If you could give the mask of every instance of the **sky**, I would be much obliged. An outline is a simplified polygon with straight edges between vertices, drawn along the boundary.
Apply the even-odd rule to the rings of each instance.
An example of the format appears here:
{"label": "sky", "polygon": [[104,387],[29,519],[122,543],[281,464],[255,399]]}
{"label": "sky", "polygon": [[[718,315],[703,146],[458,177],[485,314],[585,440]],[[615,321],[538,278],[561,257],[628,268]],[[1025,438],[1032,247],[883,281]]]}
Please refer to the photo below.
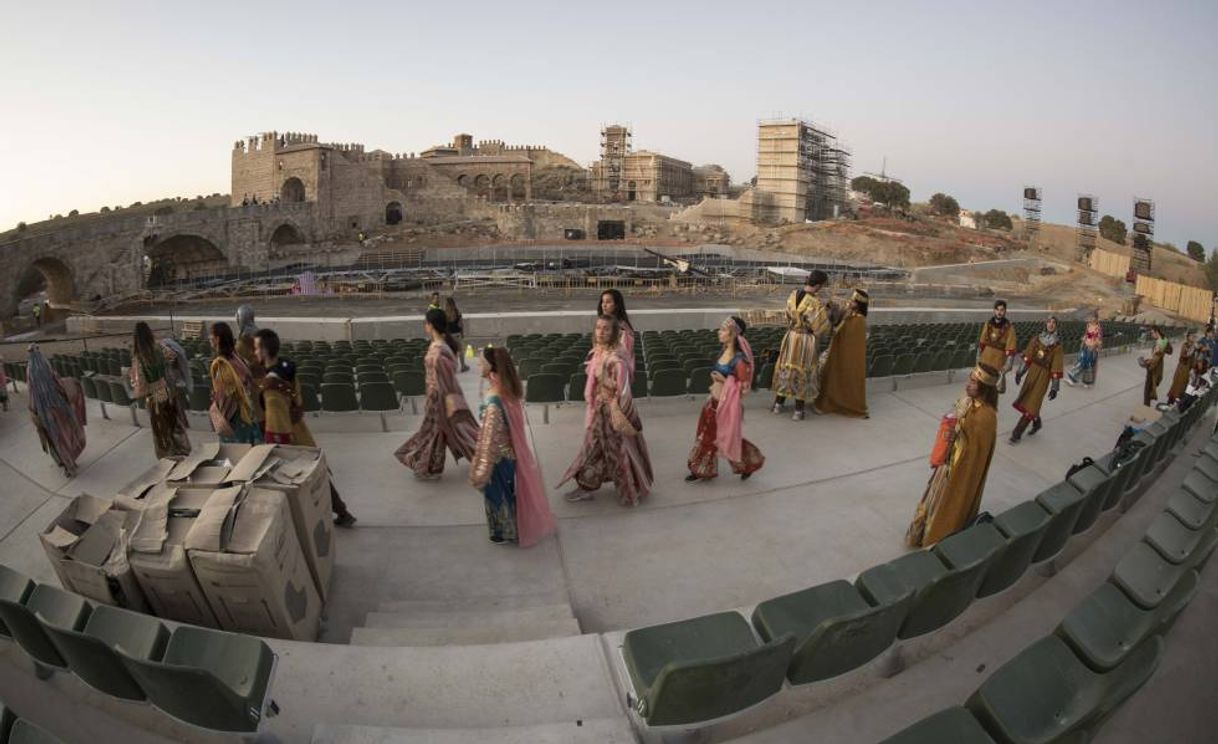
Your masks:
{"label": "sky", "polygon": [[621,121],[632,126],[635,148],[656,150],[697,164],[719,162],[739,182],[754,176],[758,119],[800,115],[832,128],[854,152],[853,175],[879,171],[882,161],[922,201],[938,190],[955,196],[965,208],[1020,211],[1022,186],[1042,186],[1046,221],[1072,223],[1078,193],[1096,194],[1102,211],[1130,223],[1134,196],[1156,200],[1156,239],[1218,247],[1218,2],[1194,2],[942,2],[634,2],[402,2],[141,2],[130,0],[36,3],[0,0],[0,230],[65,213],[159,198],[229,192],[232,141],[264,130],[315,132],[323,141],[356,142],[394,152],[417,152],[467,131],[477,138],[548,146],[586,165],[598,157],[600,126]]}

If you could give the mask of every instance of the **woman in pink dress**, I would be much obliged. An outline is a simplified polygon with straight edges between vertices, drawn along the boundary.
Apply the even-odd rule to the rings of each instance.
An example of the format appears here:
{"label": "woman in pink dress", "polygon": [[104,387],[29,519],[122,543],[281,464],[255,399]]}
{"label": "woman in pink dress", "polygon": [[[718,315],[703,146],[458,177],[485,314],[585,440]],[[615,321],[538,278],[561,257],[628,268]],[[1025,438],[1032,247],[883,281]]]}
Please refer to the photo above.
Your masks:
{"label": "woman in pink dress", "polygon": [[615,317],[603,316],[597,319],[594,335],[595,345],[587,360],[585,435],[580,452],[565,473],[559,486],[574,478],[578,488],[566,496],[568,501],[575,502],[593,498],[593,493],[606,481],[612,481],[617,488],[620,502],[624,505],[634,506],[648,495],[653,479],[652,469],[642,430],[642,423],[631,396],[629,364],[625,358],[621,342],[621,329]]}
{"label": "woman in pink dress", "polygon": [[744,336],[746,324],[740,317],[730,316],[721,325],[717,335],[724,346],[712,368],[710,392],[698,420],[695,443],[687,459],[690,474],[685,478],[686,482],[714,479],[718,474],[718,458],[723,456],[729,463],[733,472],[745,481],[764,465],[765,459],[757,447],[742,436],[743,396],[750,390],[754,363],[751,348]]}
{"label": "woman in pink dress", "polygon": [[431,342],[424,358],[426,389],[424,420],[418,431],[394,452],[397,459],[412,470],[418,479],[437,480],[443,472],[447,453],[450,449],[456,459],[472,460],[480,429],[467,404],[462,390],[456,377],[458,345],[447,332],[447,317],[441,308],[430,308],[425,315],[425,330]]}
{"label": "woman in pink dress", "polygon": [[635,342],[635,332],[629,320],[623,295],[617,288],[603,291],[598,302],[597,315],[612,317],[618,322],[621,340],[620,342],[624,357],[628,365],[631,383],[633,381],[636,365],[634,350]]}

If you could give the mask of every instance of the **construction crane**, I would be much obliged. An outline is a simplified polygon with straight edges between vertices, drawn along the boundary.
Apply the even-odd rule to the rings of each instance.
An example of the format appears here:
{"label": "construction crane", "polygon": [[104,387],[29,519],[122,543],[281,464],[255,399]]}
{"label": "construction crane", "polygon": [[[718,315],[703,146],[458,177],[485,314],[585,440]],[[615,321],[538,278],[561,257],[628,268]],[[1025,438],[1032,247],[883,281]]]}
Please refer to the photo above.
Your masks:
{"label": "construction crane", "polygon": [[880,173],[866,172],[863,175],[878,179],[882,182],[891,182],[901,184],[903,180],[886,174],[886,156],[884,156]]}

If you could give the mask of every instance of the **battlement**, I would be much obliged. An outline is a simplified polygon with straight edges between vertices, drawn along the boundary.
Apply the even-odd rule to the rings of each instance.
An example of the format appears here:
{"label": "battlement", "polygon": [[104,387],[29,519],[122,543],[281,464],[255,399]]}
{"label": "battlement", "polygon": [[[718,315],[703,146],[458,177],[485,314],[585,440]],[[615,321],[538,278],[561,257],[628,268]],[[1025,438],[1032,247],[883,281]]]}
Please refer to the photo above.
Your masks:
{"label": "battlement", "polygon": [[293,132],[281,133],[269,130],[234,142],[234,153],[252,154],[260,152],[270,152],[285,147],[293,145],[318,143],[318,136],[314,134]]}

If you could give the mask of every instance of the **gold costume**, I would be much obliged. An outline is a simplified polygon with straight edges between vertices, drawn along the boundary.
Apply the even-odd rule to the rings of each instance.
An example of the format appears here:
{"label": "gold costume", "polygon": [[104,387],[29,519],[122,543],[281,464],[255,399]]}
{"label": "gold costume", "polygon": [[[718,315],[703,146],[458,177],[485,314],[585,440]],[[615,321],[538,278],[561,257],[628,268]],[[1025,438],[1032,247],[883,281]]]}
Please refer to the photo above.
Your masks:
{"label": "gold costume", "polygon": [[794,289],[787,300],[786,311],[788,329],[782,341],[775,369],[773,387],[775,395],[782,398],[792,398],[798,401],[814,401],[818,394],[818,366],[821,347],[827,346],[828,336],[831,329],[828,305],[815,294]]}

